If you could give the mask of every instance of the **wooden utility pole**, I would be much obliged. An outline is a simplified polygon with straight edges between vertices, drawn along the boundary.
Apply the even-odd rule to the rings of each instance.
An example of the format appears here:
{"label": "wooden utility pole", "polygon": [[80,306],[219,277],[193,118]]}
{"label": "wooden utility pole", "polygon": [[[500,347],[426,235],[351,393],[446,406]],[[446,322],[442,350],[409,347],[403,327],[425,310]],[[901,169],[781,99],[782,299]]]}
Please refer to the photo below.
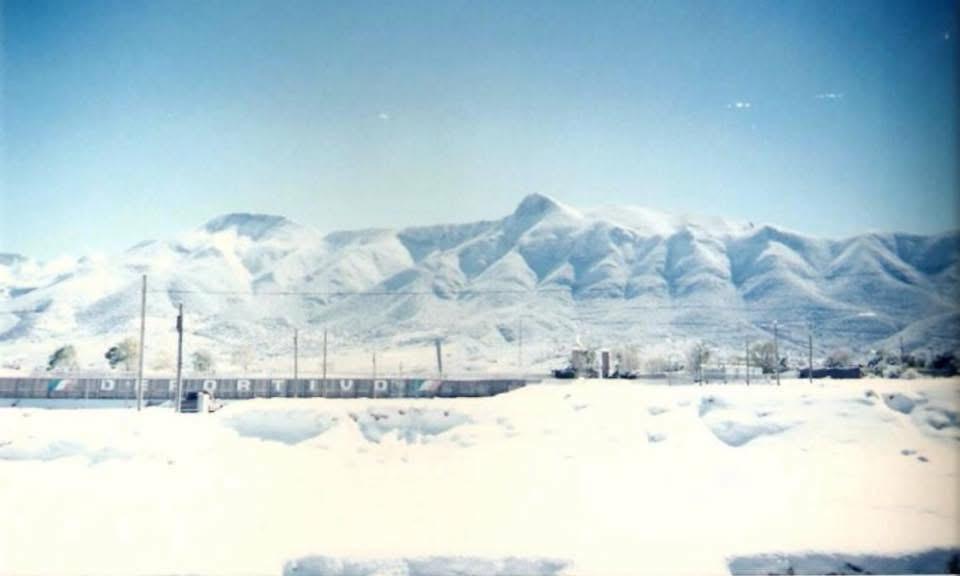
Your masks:
{"label": "wooden utility pole", "polygon": [[323,335],[323,354],[322,377],[325,384],[327,377],[327,330],[325,327]]}
{"label": "wooden utility pole", "polygon": [[746,375],[746,385],[749,386],[750,384],[750,358],[749,343],[749,339],[745,339],[745,354],[746,372],[745,377]]}
{"label": "wooden utility pole", "polygon": [[773,325],[774,331],[774,341],[775,363],[775,368],[776,380],[777,386],[780,386],[780,361],[778,343],[778,325],[776,320]]}
{"label": "wooden utility pole", "polygon": [[441,380],[443,377],[442,352],[442,346],[441,339],[437,338],[435,341],[436,353],[438,373]]}
{"label": "wooden utility pole", "polygon": [[298,379],[299,375],[298,366],[298,355],[299,350],[298,337],[298,329],[295,328],[293,337],[294,343],[294,381],[293,383],[294,397],[298,397]]}
{"label": "wooden utility pole", "polygon": [[142,408],[143,398],[143,379],[144,357],[145,318],[146,295],[147,285],[147,276],[143,274],[142,281],[140,330],[139,353],[139,360],[137,384],[137,409],[139,412]]}
{"label": "wooden utility pole", "polygon": [[698,355],[699,359],[698,361],[700,377],[700,384],[703,385],[704,383],[704,368],[703,349],[702,344],[698,349]]}
{"label": "wooden utility pole", "polygon": [[175,409],[178,414],[181,410],[182,388],[182,361],[183,339],[183,304],[180,302],[176,328],[178,335],[177,361],[176,384],[176,390]]}

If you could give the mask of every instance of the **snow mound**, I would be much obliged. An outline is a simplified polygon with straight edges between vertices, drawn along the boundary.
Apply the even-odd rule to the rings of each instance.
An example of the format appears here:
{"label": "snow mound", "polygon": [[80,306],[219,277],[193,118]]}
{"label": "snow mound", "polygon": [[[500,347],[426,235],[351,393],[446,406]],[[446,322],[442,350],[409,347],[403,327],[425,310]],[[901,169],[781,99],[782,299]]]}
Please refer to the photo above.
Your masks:
{"label": "snow mound", "polygon": [[242,436],[258,438],[263,440],[279,442],[290,445],[294,445],[319,435],[330,429],[337,421],[337,417],[308,410],[292,410],[279,415],[275,412],[261,411],[248,411],[224,417],[222,421],[225,426],[232,429]]}
{"label": "snow mound", "polygon": [[706,396],[701,399],[698,408],[698,413],[701,418],[705,416],[714,410],[727,408],[728,404],[722,399],[712,396]]}
{"label": "snow mound", "polygon": [[0,460],[16,461],[21,460],[27,461],[31,460],[44,462],[64,458],[81,457],[86,458],[93,464],[113,459],[128,459],[132,457],[132,453],[113,449],[108,447],[94,447],[83,443],[67,440],[48,441],[36,438],[30,438],[24,441],[15,442],[11,441],[0,442]]}
{"label": "snow mound", "polygon": [[960,420],[956,411],[937,407],[928,407],[922,412],[923,421],[926,425],[938,431],[953,428],[960,428]]}
{"label": "snow mound", "polygon": [[914,553],[899,555],[806,554],[784,555],[779,554],[736,557],[727,563],[733,576],[760,575],[825,574],[943,574],[960,572],[960,548],[946,549],[937,548]]}
{"label": "snow mound", "polygon": [[760,437],[777,435],[793,427],[795,423],[789,422],[779,422],[772,417],[772,412],[767,410],[751,410],[744,408],[735,408],[726,400],[712,396],[706,396],[701,399],[698,409],[700,418],[717,439],[732,447],[740,447]]}
{"label": "snow mound", "polygon": [[910,414],[916,406],[916,402],[906,395],[899,393],[891,393],[883,395],[883,402],[891,409],[904,414]]}
{"label": "snow mound", "polygon": [[219,414],[222,424],[242,436],[291,445],[296,445],[321,436],[337,427],[352,427],[341,431],[349,437],[359,433],[367,442],[380,443],[386,436],[394,436],[398,440],[410,444],[423,442],[427,438],[435,437],[472,421],[465,414],[447,409],[429,409],[410,405],[376,406],[367,406],[359,410],[341,404],[317,403],[323,409],[303,408],[279,409],[268,402],[250,401],[248,406],[234,404]]}
{"label": "snow mound", "polygon": [[434,576],[438,575],[461,576],[515,576],[519,575],[540,576],[549,576],[558,574],[567,566],[568,562],[552,559],[515,557],[497,558],[442,556],[419,558],[356,559],[320,556],[312,556],[287,562],[283,570],[283,576]]}
{"label": "snow mound", "polygon": [[647,438],[648,442],[652,444],[662,442],[666,440],[666,435],[662,433],[656,432],[647,432]]}
{"label": "snow mound", "polygon": [[740,447],[762,436],[769,435],[776,435],[788,430],[791,426],[768,422],[746,422],[731,420],[721,420],[708,423],[708,428],[719,440],[732,447]]}
{"label": "snow mound", "polygon": [[469,423],[471,419],[464,414],[448,410],[413,408],[371,409],[364,412],[350,414],[350,418],[356,422],[367,441],[379,443],[387,435],[394,433],[402,440],[408,443],[419,443],[426,437],[437,436],[463,424]]}

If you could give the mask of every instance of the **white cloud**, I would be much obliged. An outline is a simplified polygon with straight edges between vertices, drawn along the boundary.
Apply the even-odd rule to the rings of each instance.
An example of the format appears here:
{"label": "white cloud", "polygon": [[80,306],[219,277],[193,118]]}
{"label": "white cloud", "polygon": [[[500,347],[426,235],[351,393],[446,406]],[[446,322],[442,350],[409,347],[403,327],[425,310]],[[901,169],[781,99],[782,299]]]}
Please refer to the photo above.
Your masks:
{"label": "white cloud", "polygon": [[727,105],[727,109],[732,109],[743,110],[751,108],[752,106],[751,102],[747,101],[738,101]]}
{"label": "white cloud", "polygon": [[383,121],[386,121],[390,119],[390,115],[388,113],[384,112],[380,112],[379,114],[378,112],[378,118]]}
{"label": "white cloud", "polygon": [[841,93],[827,92],[829,93],[820,93],[815,95],[815,98],[819,100],[842,100],[845,94]]}

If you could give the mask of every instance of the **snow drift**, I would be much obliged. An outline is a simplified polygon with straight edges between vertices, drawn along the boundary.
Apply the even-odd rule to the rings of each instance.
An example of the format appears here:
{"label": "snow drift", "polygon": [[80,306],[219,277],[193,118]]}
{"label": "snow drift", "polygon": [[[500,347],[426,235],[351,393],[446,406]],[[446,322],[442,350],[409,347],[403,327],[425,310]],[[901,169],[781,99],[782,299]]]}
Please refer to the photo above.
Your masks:
{"label": "snow drift", "polygon": [[781,573],[865,571],[944,571],[960,549],[960,502],[956,488],[960,457],[960,380],[784,382],[784,386],[666,386],[635,381],[555,383],[527,387],[500,396],[474,399],[261,399],[236,402],[211,415],[175,415],[169,410],[0,408],[0,573],[9,574],[381,574],[552,574],[561,575]]}

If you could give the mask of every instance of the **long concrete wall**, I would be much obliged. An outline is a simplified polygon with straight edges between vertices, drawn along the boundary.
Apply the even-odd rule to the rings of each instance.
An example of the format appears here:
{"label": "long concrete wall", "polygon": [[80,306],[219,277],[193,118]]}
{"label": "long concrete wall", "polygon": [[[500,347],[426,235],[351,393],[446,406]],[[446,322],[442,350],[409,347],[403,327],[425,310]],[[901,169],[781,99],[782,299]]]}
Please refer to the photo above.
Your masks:
{"label": "long concrete wall", "polygon": [[[480,397],[500,394],[526,385],[527,381],[493,379],[479,380],[383,379],[311,379],[211,378],[203,379],[192,378],[183,380],[184,392],[205,389],[213,393],[216,398],[233,399],[284,397],[365,398]],[[0,378],[0,398],[126,399],[136,397],[136,379],[130,378]],[[144,398],[148,400],[162,400],[175,398],[176,383],[174,379],[152,379],[144,379]]]}

